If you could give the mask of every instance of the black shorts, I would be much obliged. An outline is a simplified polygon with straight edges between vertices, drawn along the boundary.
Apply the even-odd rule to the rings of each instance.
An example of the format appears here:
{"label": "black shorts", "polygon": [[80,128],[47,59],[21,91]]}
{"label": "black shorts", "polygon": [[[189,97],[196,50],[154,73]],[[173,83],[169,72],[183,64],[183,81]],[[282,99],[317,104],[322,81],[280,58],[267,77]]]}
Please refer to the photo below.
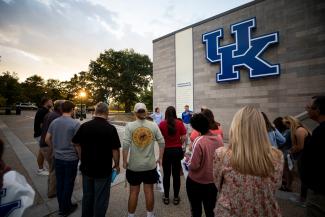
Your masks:
{"label": "black shorts", "polygon": [[159,179],[159,174],[158,174],[156,169],[146,171],[142,171],[138,172],[127,169],[126,172],[126,178],[130,185],[135,186],[139,185],[143,182],[145,184],[152,184],[157,183],[157,182]]}

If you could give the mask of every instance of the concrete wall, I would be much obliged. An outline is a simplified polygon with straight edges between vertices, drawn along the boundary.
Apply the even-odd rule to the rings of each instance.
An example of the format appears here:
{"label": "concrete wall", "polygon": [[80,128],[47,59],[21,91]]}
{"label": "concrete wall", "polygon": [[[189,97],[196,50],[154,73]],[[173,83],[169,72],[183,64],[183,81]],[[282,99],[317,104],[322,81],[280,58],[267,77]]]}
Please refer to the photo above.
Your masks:
{"label": "concrete wall", "polygon": [[[296,115],[304,111],[304,106],[311,96],[325,93],[325,2],[320,0],[265,0],[251,3],[206,21],[192,26],[193,30],[194,92],[194,110],[198,111],[203,104],[212,109],[216,118],[222,125],[225,130],[226,136],[234,113],[243,106],[251,104],[255,105],[267,114],[272,121],[276,116]],[[219,70],[219,64],[211,65],[205,58],[205,46],[202,42],[202,34],[220,28],[224,28],[224,38],[221,44],[223,45],[235,42],[230,33],[230,25],[248,19],[256,16],[256,29],[252,32],[252,37],[278,31],[280,40],[278,44],[267,49],[261,57],[274,64],[279,62],[281,69],[281,76],[250,80],[246,70],[241,70],[240,81],[225,83],[216,83],[216,74]],[[160,52],[157,45],[173,39],[172,35],[162,39],[154,41],[154,75],[154,80],[161,71],[155,71],[156,68],[163,68],[166,63],[157,58]],[[158,102],[164,96],[159,93],[154,93],[154,103]],[[172,95],[172,87],[167,95]],[[173,73],[172,67],[168,73]],[[176,99],[171,99],[172,104]],[[160,91],[158,87],[153,89]]]}
{"label": "concrete wall", "polygon": [[173,36],[163,39],[158,42],[154,43],[153,48],[154,49],[153,56],[153,63],[154,61],[153,70],[153,109],[158,106],[163,114],[168,106],[176,106],[176,91],[175,87],[176,79],[175,69],[176,65],[175,64],[176,60],[175,55],[175,36]]}

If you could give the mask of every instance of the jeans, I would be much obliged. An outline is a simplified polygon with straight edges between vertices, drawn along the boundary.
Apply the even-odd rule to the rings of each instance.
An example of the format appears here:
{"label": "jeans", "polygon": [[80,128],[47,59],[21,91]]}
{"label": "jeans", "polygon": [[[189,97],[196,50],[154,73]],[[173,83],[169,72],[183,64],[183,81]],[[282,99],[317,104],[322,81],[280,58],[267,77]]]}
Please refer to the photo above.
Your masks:
{"label": "jeans", "polygon": [[104,217],[106,213],[108,206],[110,194],[111,180],[111,176],[104,178],[92,178],[85,175],[83,175],[83,187],[82,210],[82,217]]}
{"label": "jeans", "polygon": [[72,204],[71,199],[73,191],[75,179],[77,174],[77,170],[78,160],[70,161],[66,161],[58,159],[55,159],[55,168],[57,187],[57,196],[59,207],[59,212],[63,213],[67,213],[70,209]]}
{"label": "jeans", "polygon": [[198,183],[187,177],[186,184],[186,188],[188,197],[190,202],[191,208],[192,217],[201,217],[202,215],[202,202],[204,207],[206,217],[214,217],[214,214],[213,210],[216,204],[217,190],[214,183],[208,184],[204,184]]}
{"label": "jeans", "polygon": [[166,198],[169,198],[170,180],[171,173],[172,173],[173,179],[173,183],[174,197],[178,197],[179,196],[180,186],[180,172],[182,167],[181,166],[181,160],[183,157],[183,153],[182,148],[166,148],[164,152],[162,164],[163,168],[163,179],[164,193]]}

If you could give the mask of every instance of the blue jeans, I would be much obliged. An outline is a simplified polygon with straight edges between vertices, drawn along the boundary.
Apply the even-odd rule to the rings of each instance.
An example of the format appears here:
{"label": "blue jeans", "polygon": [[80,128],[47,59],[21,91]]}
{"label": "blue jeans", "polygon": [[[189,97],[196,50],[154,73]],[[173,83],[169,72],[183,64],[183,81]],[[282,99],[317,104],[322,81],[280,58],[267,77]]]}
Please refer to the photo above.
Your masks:
{"label": "blue jeans", "polygon": [[106,213],[108,206],[110,193],[111,181],[111,176],[110,176],[106,178],[92,178],[85,175],[83,175],[83,188],[82,211],[82,217],[104,217]]}
{"label": "blue jeans", "polygon": [[66,161],[58,159],[55,159],[55,168],[57,187],[57,196],[59,207],[59,212],[64,213],[68,212],[71,208],[72,203],[71,202],[72,193],[73,193],[74,184],[77,173],[78,160],[70,161]]}

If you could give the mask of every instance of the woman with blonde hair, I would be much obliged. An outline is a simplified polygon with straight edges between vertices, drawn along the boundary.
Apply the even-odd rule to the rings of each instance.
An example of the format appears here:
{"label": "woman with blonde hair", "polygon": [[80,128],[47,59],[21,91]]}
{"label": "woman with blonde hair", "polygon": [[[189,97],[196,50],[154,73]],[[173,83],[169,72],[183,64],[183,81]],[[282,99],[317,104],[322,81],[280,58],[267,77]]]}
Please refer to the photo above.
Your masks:
{"label": "woman with blonde hair", "polygon": [[303,125],[297,118],[290,116],[285,116],[283,119],[283,123],[290,129],[291,135],[292,148],[290,150],[293,155],[295,158],[299,158],[300,154],[304,147],[304,145],[306,138],[311,135],[311,133],[308,128]]}
{"label": "woman with blonde hair", "polygon": [[216,150],[214,160],[214,178],[215,184],[219,192],[214,212],[216,216],[262,216],[266,217],[271,216],[281,216],[281,212],[276,200],[275,195],[276,190],[281,186],[283,166],[283,156],[281,152],[272,146],[269,140],[264,119],[260,111],[251,106],[245,106],[236,113],[231,124],[229,134],[229,146],[220,148]]}
{"label": "woman with blonde hair", "polygon": [[[291,140],[292,146],[289,152],[297,164],[298,168],[299,176],[301,173],[301,163],[300,161],[305,144],[306,144],[311,137],[311,133],[308,128],[303,125],[299,120],[294,117],[290,116],[287,116],[283,118],[283,122],[286,126],[286,127],[290,129],[291,135]],[[308,189],[301,182],[300,197],[298,201],[295,202],[297,202],[304,203],[307,197],[307,193]]]}

